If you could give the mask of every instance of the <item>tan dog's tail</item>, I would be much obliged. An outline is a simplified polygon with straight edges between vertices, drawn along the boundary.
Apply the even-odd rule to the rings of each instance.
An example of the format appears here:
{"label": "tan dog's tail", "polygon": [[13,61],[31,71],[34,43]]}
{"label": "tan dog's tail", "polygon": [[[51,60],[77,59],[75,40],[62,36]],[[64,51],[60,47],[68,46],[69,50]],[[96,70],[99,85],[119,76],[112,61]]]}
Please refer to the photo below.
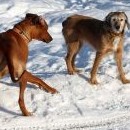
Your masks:
{"label": "tan dog's tail", "polygon": [[62,28],[62,33],[67,44],[70,43],[79,41],[78,40],[78,33],[76,32],[76,28],[75,30],[73,24],[71,24],[71,20],[73,20],[71,18],[67,18],[66,20],[62,22],[63,30]]}
{"label": "tan dog's tail", "polygon": [[62,27],[65,27],[67,24],[68,19],[66,19],[66,20],[62,22]]}

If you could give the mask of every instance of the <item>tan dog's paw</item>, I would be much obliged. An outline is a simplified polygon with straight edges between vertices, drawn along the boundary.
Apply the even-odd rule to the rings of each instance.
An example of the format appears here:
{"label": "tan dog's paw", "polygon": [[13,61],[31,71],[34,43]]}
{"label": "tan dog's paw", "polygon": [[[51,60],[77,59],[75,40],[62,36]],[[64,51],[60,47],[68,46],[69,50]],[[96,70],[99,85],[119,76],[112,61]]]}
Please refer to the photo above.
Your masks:
{"label": "tan dog's paw", "polygon": [[129,80],[125,78],[126,79],[122,79],[122,83],[125,84],[130,83],[130,80]]}
{"label": "tan dog's paw", "polygon": [[69,76],[70,75],[74,75],[76,72],[72,70],[70,71],[68,71]]}
{"label": "tan dog's paw", "polygon": [[97,79],[95,78],[91,78],[89,81],[89,83],[93,85],[97,85],[98,83]]}
{"label": "tan dog's paw", "polygon": [[74,68],[75,73],[81,73],[83,71],[79,69],[77,69],[79,68]]}
{"label": "tan dog's paw", "polygon": [[69,75],[73,75],[77,73],[81,73],[79,72],[83,71],[76,68],[73,69],[75,70],[69,70],[68,73]]}

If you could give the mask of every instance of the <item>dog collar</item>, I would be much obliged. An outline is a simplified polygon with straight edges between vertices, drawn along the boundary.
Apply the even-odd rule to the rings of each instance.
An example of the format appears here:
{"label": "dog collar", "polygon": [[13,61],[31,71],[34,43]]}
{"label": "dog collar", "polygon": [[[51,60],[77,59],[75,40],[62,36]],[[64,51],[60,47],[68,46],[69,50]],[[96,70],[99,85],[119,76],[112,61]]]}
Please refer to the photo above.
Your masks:
{"label": "dog collar", "polygon": [[20,35],[21,36],[23,36],[21,37],[27,41],[25,42],[30,42],[31,40],[31,39],[25,31],[21,30],[16,27],[14,27],[13,30],[14,31]]}

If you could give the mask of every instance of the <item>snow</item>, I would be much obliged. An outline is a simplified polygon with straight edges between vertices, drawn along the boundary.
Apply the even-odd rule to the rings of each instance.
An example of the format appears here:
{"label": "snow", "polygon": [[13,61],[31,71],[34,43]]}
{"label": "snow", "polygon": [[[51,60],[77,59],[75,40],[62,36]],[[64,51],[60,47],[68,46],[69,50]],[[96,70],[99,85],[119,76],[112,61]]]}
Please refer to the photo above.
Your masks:
{"label": "snow", "polygon": [[[4,77],[0,82],[0,130],[47,130],[47,129],[51,130],[57,129],[92,130],[129,130],[130,126],[130,84],[123,85],[119,79],[116,64],[112,55],[105,58],[102,62],[99,69],[98,74],[99,85],[90,85],[88,82],[90,76],[90,72],[94,60],[95,54],[94,50],[84,44],[84,46],[77,57],[76,64],[83,71],[78,75],[76,74],[72,76],[67,74],[66,66],[64,58],[66,54],[66,47],[64,39],[61,32],[62,28],[62,22],[66,17],[76,13],[91,16],[103,20],[108,13],[112,11],[125,11],[130,20],[130,2],[127,0],[96,0],[98,1],[90,0],[20,0],[0,0],[0,30],[1,32],[13,27],[13,25],[21,20],[27,12],[36,13],[45,17],[49,25],[49,33],[53,36],[53,41],[48,44],[37,41],[32,41],[29,46],[29,54],[27,68],[30,72],[44,80],[44,81],[55,88],[61,93],[53,95],[40,90],[32,84],[28,84],[26,91],[25,98],[26,105],[29,110],[33,112],[33,116],[29,117],[23,117],[19,108],[18,103],[19,89],[18,84],[13,84],[9,76]],[[127,77],[130,79],[130,42],[130,33],[127,29],[126,32],[124,45],[123,66]]]}

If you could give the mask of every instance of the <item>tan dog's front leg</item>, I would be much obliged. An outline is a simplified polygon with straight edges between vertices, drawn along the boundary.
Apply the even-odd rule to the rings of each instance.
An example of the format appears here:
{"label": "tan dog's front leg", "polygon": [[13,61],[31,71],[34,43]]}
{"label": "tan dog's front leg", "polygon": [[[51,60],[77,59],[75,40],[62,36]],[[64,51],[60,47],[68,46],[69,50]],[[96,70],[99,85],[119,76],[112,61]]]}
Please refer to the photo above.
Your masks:
{"label": "tan dog's front leg", "polygon": [[120,77],[121,80],[123,84],[130,83],[130,80],[126,79],[123,69],[122,64],[122,49],[118,49],[116,53],[115,51],[115,57],[117,64],[118,69]]}
{"label": "tan dog's front leg", "polygon": [[93,84],[98,84],[98,82],[96,78],[96,76],[97,70],[102,59],[104,55],[104,53],[98,52],[97,51],[95,59],[91,73],[90,83]]}

